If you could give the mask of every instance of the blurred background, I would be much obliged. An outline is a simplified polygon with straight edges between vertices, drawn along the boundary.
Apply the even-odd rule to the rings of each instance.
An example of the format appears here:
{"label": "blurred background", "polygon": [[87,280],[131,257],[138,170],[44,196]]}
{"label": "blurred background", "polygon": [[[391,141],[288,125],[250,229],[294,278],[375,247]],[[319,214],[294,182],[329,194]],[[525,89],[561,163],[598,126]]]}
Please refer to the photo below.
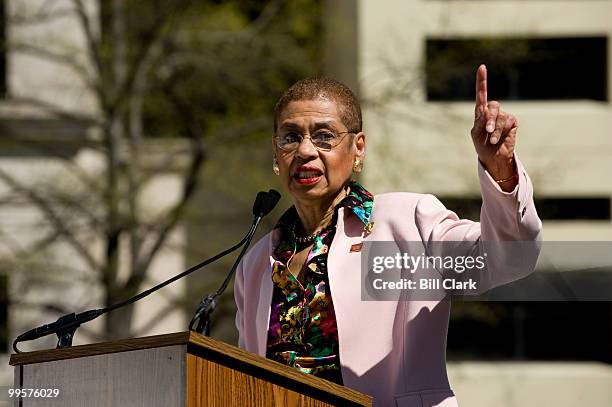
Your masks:
{"label": "blurred background", "polygon": [[[107,305],[133,295],[236,243],[247,231],[251,221],[251,204],[258,190],[281,187],[271,170],[272,109],[283,90],[305,75],[326,74],[347,83],[362,99],[368,146],[367,159],[360,181],[372,192],[405,191],[433,193],[462,217],[478,220],[480,204],[475,155],[469,134],[473,119],[475,70],[481,62],[488,66],[489,100],[497,100],[520,120],[517,152],[534,182],[537,209],[544,222],[544,239],[551,241],[612,241],[612,110],[611,105],[612,2],[603,0],[293,0],[289,1],[135,0],[2,0],[0,4],[0,273],[0,385],[12,383],[12,371],[7,362],[15,335],[66,313]],[[463,406],[583,405],[612,406],[612,302],[458,302],[453,304],[448,341],[448,367],[451,384]],[[235,258],[230,256],[134,305],[79,328],[74,344],[184,331],[200,298],[217,288]],[[213,337],[233,344],[237,343],[231,287],[215,314]],[[256,239],[269,231],[290,202],[286,196],[259,229]],[[611,278],[612,271],[585,268],[578,276],[587,284]],[[55,347],[55,337],[21,345],[24,351]]]}

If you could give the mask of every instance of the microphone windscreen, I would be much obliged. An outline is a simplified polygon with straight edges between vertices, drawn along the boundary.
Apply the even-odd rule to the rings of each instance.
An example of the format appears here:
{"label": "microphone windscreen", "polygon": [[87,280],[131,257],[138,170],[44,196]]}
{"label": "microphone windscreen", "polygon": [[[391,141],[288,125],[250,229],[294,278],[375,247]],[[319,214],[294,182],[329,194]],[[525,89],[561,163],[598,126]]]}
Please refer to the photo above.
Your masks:
{"label": "microphone windscreen", "polygon": [[256,216],[263,217],[269,214],[276,205],[280,199],[281,195],[278,191],[271,189],[268,192],[262,191],[258,193],[255,201],[253,207],[253,215]]}
{"label": "microphone windscreen", "polygon": [[263,216],[264,216],[271,212],[277,204],[281,198],[281,194],[277,191],[273,189],[268,190],[267,203],[268,206]]}

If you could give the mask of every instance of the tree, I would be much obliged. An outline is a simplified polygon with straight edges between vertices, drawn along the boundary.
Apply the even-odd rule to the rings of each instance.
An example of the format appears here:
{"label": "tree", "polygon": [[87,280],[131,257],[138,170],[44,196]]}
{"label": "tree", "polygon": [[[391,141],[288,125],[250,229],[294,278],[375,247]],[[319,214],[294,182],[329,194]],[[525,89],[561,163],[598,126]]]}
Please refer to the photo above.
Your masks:
{"label": "tree", "polygon": [[[59,181],[25,182],[5,167],[0,168],[0,179],[9,189],[5,202],[14,202],[15,197],[37,209],[41,214],[37,238],[25,245],[11,240],[6,232],[2,241],[12,254],[4,258],[10,268],[19,264],[55,266],[59,269],[78,268],[75,274],[94,282],[102,290],[102,305],[109,305],[131,296],[142,290],[152,263],[169,241],[171,234],[186,217],[203,180],[200,175],[208,154],[215,146],[232,144],[262,136],[271,125],[271,109],[278,93],[296,79],[318,71],[318,3],[311,1],[227,2],[183,0],[125,1],[99,1],[72,0],[61,2],[43,2],[45,6],[36,9],[15,7],[9,14],[8,24],[30,27],[65,18],[76,20],[83,40],[81,49],[43,44],[21,39],[7,43],[7,51],[26,53],[69,68],[79,78],[93,101],[93,113],[88,115],[39,98],[12,95],[12,103],[28,103],[46,111],[52,117],[78,121],[89,129],[79,140],[77,150],[88,150],[101,165],[92,170],[70,155],[58,154],[56,141],[35,147],[44,150],[67,170]],[[142,200],[146,187],[158,174],[172,172],[180,179],[180,194],[163,212],[148,211]],[[128,307],[109,314],[105,320],[104,339],[131,336],[133,309]],[[80,265],[75,268],[73,260],[41,258],[41,253],[52,253],[58,245],[67,247]],[[48,285],[49,276],[27,272],[29,281],[36,278]],[[47,304],[61,312],[61,304]]]}

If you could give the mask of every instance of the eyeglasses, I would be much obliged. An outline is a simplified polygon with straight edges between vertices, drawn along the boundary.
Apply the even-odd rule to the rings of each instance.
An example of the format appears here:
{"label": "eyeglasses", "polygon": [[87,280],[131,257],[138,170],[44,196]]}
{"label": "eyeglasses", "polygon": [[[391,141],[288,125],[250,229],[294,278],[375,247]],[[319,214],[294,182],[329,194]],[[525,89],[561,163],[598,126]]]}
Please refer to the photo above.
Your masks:
{"label": "eyeglasses", "polygon": [[317,150],[326,151],[330,151],[341,143],[346,134],[356,134],[348,131],[335,133],[329,130],[322,129],[316,131],[311,135],[304,134],[294,131],[289,131],[276,136],[276,145],[282,150],[288,152],[292,152],[296,150],[305,138],[309,138],[311,142]]}

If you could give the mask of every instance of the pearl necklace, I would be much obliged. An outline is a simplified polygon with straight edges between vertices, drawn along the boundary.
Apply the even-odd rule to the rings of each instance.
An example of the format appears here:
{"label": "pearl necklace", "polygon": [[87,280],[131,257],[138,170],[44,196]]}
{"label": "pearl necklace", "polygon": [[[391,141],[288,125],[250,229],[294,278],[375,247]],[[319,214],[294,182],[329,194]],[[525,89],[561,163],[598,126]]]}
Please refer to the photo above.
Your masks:
{"label": "pearl necklace", "polygon": [[291,236],[294,241],[301,244],[306,243],[312,243],[317,235],[318,233],[319,232],[315,232],[314,234],[304,237],[300,237],[296,235],[295,231],[297,224],[297,220],[295,221],[290,231],[291,232]]}

